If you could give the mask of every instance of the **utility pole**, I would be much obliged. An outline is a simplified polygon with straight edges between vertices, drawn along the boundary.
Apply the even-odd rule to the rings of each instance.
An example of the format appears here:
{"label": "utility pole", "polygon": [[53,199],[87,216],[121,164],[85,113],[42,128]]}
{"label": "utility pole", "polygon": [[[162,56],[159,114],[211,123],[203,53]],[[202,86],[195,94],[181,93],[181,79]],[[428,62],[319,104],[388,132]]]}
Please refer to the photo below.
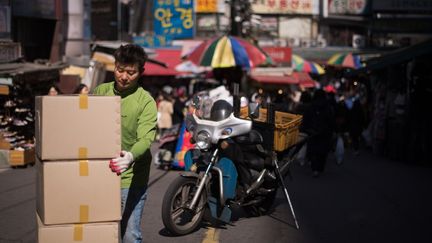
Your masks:
{"label": "utility pole", "polygon": [[241,25],[241,19],[239,15],[240,10],[239,1],[241,0],[231,0],[230,5],[230,23],[231,27],[230,34],[234,36],[240,36],[242,32]]}
{"label": "utility pole", "polygon": [[250,0],[231,0],[230,11],[231,30],[230,34],[234,36],[240,36],[244,38],[250,36],[251,32],[251,19],[252,13],[251,4]]}

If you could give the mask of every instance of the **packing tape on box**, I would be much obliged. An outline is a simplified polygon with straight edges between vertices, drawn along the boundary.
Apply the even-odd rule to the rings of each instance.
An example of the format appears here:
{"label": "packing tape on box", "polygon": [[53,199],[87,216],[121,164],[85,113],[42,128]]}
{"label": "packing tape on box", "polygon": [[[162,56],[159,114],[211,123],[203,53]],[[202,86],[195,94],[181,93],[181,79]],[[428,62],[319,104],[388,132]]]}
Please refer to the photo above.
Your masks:
{"label": "packing tape on box", "polygon": [[79,109],[88,109],[88,95],[86,94],[80,94],[79,97]]}
{"label": "packing tape on box", "polygon": [[75,224],[74,227],[73,232],[74,230],[73,235],[73,240],[76,241],[82,241],[83,239],[83,225],[81,224]]}
{"label": "packing tape on box", "polygon": [[79,163],[79,175],[82,176],[88,176],[89,174],[88,160],[80,160]]}
{"label": "packing tape on box", "polygon": [[82,223],[87,223],[89,219],[89,206],[87,205],[80,205],[79,220]]}
{"label": "packing tape on box", "polygon": [[83,160],[88,159],[88,151],[86,147],[80,147],[78,150],[78,158],[79,160]]}

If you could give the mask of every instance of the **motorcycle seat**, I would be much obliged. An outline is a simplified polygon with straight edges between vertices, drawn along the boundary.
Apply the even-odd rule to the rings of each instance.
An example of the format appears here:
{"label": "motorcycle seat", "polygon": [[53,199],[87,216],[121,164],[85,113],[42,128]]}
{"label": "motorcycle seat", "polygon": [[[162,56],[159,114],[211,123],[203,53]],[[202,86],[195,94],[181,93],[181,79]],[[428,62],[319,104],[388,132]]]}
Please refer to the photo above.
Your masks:
{"label": "motorcycle seat", "polygon": [[263,144],[263,138],[261,134],[257,131],[255,130],[251,130],[248,134],[237,136],[235,139],[238,144],[247,145]]}

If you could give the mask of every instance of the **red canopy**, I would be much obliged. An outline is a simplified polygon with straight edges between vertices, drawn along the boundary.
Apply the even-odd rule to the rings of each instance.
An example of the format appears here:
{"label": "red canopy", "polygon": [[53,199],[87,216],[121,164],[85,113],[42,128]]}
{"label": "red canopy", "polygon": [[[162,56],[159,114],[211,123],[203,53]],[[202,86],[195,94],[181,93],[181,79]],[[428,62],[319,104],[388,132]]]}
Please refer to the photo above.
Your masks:
{"label": "red canopy", "polygon": [[161,66],[150,62],[146,62],[145,66],[144,76],[175,76],[183,73],[175,70],[175,67],[182,62],[181,57],[181,49],[156,49],[155,52],[157,54],[150,56],[154,59],[166,64],[167,68]]}

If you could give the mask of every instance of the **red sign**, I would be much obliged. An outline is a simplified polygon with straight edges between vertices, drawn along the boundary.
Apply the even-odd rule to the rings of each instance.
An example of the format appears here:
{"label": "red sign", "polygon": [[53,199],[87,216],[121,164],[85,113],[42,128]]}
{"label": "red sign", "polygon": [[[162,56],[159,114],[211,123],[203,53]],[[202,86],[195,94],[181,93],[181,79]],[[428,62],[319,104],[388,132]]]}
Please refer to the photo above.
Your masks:
{"label": "red sign", "polygon": [[292,49],[289,47],[262,47],[263,50],[271,57],[275,64],[282,64],[282,66],[289,66],[291,65]]}

